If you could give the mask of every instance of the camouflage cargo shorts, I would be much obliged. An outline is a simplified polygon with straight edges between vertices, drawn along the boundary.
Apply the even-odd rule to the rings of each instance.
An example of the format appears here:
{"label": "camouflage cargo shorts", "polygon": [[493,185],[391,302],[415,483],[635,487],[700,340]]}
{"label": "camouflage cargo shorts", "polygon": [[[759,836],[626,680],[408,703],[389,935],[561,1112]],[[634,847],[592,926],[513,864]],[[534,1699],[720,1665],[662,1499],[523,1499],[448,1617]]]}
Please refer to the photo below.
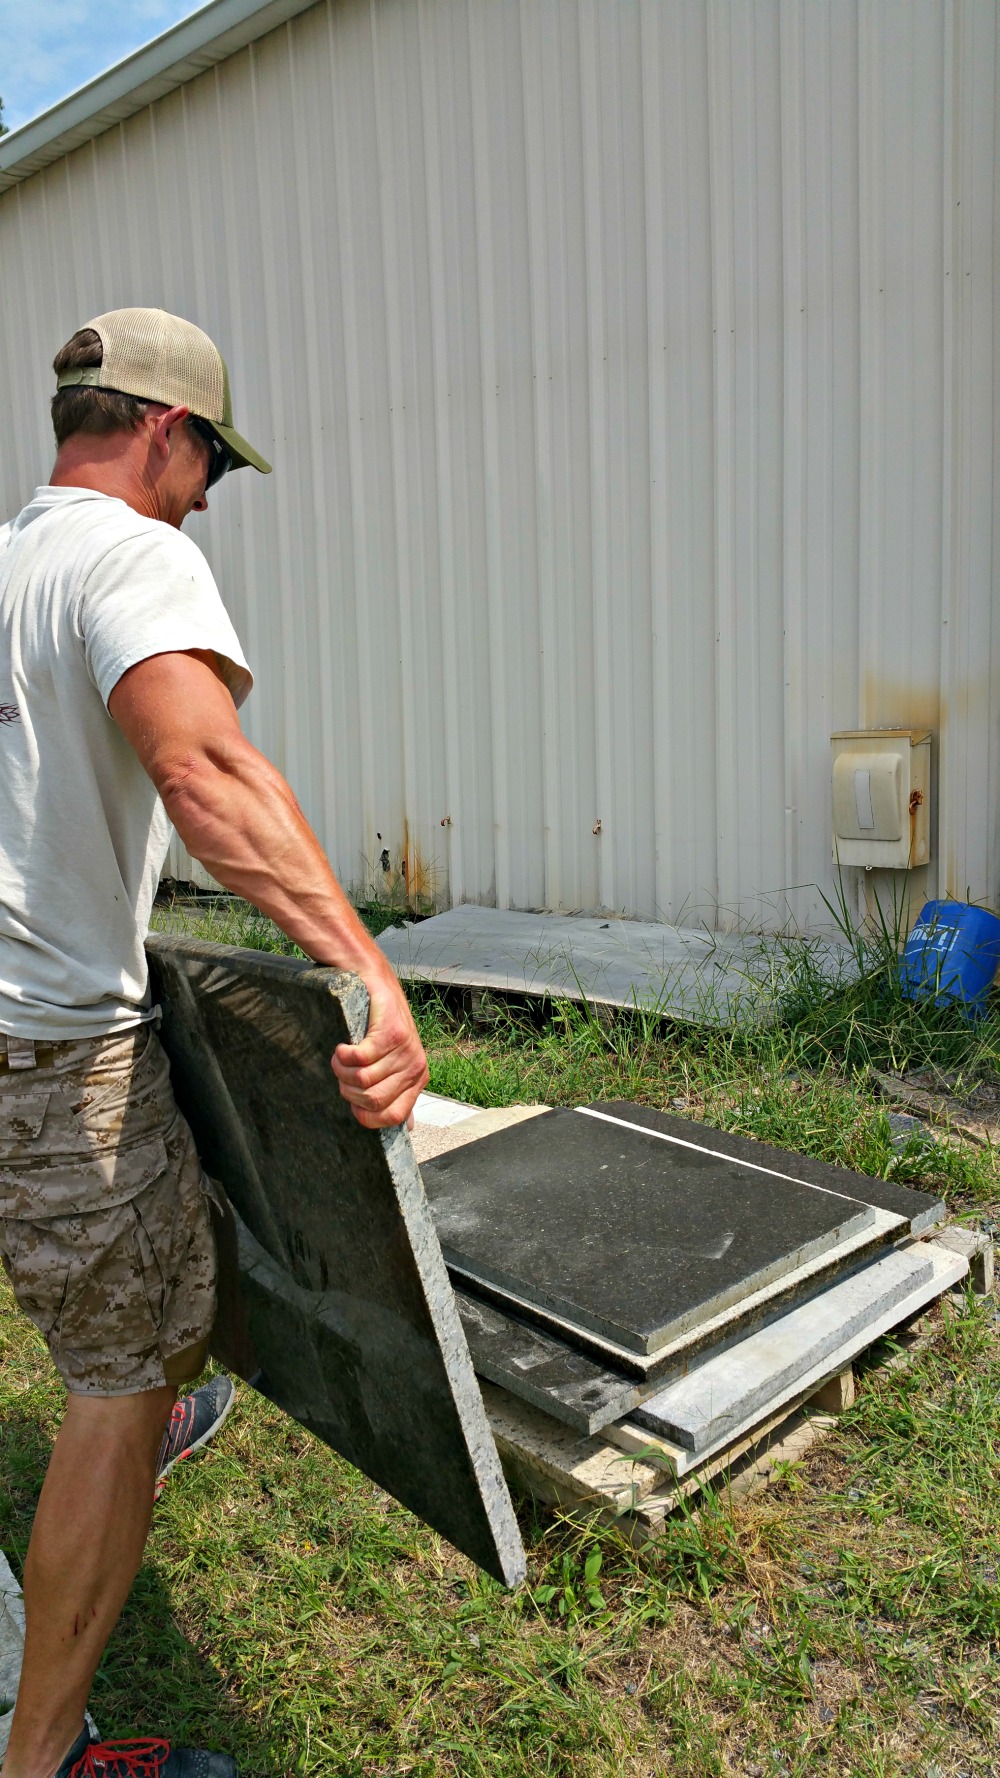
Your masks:
{"label": "camouflage cargo shorts", "polygon": [[190,1131],[173,1098],[166,1056],[150,1024],[118,1035],[48,1044],[0,1035],[0,1257],[19,1305],[42,1332],[57,1369],[71,1392],[104,1396],[130,1394],[191,1381],[203,1368],[215,1312],[216,1255],[209,1200],[213,1188],[202,1171]]}

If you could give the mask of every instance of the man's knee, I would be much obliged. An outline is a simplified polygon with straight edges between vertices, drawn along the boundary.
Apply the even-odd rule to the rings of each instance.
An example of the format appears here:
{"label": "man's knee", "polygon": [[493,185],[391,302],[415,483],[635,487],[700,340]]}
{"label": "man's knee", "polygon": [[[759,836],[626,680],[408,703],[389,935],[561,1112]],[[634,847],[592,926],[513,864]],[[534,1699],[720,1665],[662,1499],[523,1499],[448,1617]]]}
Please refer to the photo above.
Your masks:
{"label": "man's knee", "polygon": [[154,1458],[177,1396],[177,1385],[170,1384],[130,1394],[97,1395],[92,1393],[69,1394],[61,1434],[70,1440],[83,1439],[92,1455],[101,1449],[119,1451],[131,1445],[141,1456]]}
{"label": "man's knee", "polygon": [[207,1337],[163,1359],[163,1369],[165,1380],[176,1389],[193,1381],[201,1374],[207,1364],[209,1341]]}

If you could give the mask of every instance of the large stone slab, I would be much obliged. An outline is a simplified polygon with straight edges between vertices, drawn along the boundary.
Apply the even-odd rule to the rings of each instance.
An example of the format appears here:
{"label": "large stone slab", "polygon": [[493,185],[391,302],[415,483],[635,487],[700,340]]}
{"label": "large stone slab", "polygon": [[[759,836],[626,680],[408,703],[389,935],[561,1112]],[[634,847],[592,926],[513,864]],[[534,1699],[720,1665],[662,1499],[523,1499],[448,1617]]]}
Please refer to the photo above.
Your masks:
{"label": "large stone slab", "polygon": [[643,1129],[675,1144],[688,1144],[767,1173],[776,1172],[823,1190],[847,1194],[873,1207],[902,1217],[909,1233],[920,1234],[945,1219],[945,1203],[933,1195],[778,1148],[655,1109],[622,1102],[596,1102],[590,1106],[577,1108],[581,1115],[614,1120],[627,1129]]}
{"label": "large stone slab", "polygon": [[[767,1323],[785,1310],[813,1297],[837,1278],[855,1272],[906,1233],[906,1219],[874,1209],[871,1225],[778,1279],[740,1298],[719,1312],[676,1337],[652,1355],[639,1354],[542,1309],[521,1295],[471,1277],[454,1263],[449,1269],[456,1289],[470,1288],[506,1313],[535,1325],[541,1330],[590,1355],[596,1362],[637,1380],[643,1400],[667,1379],[685,1374],[707,1350],[721,1350],[743,1338],[752,1327]],[[514,1388],[508,1376],[502,1386]]]}
{"label": "large stone slab", "polygon": [[794,982],[804,951],[833,986],[857,975],[856,960],[847,946],[823,940],[799,941],[762,935],[711,932],[661,923],[552,914],[530,914],[465,905],[420,922],[386,930],[377,941],[402,978],[433,982],[443,986],[485,987],[504,993],[578,1001],[597,1006],[643,1009],[699,1023],[732,1024],[772,1017],[782,981]]}
{"label": "large stone slab", "polygon": [[763,1290],[755,1292],[646,1359],[588,1335],[565,1323],[533,1318],[532,1306],[454,1272],[455,1294],[476,1373],[577,1431],[594,1435],[662,1390],[667,1382],[686,1376],[706,1360],[737,1347],[759,1328],[767,1326],[794,1306],[810,1302],[840,1279],[851,1277],[866,1267],[906,1229],[902,1219],[875,1210],[873,1227],[835,1250],[835,1266],[824,1256]]}
{"label": "large stone slab", "polygon": [[818,1189],[783,1173],[723,1158],[697,1145],[661,1142],[654,1133],[566,1110],[554,1110],[426,1163],[423,1177],[446,1259],[469,1276],[520,1295],[537,1307],[640,1354],[652,1354],[689,1329],[874,1224],[872,1208],[845,1194]]}
{"label": "large stone slab", "polygon": [[341,1097],[329,1063],[337,1043],[358,1040],[367,1026],[368,998],[359,978],[272,955],[155,935],[147,948],[177,1098],[192,1127],[206,1171],[224,1186],[233,1210],[220,1231],[220,1310],[213,1349],[218,1357],[498,1578],[512,1586],[525,1574],[523,1549],[430,1213],[405,1129],[379,1133],[363,1129]]}
{"label": "large stone slab", "polygon": [[697,1454],[708,1450],[753,1416],[762,1413],[812,1369],[870,1327],[928,1281],[934,1275],[930,1256],[916,1248],[892,1251],[854,1276],[835,1284],[812,1301],[789,1312],[661,1390],[633,1412],[635,1422]]}

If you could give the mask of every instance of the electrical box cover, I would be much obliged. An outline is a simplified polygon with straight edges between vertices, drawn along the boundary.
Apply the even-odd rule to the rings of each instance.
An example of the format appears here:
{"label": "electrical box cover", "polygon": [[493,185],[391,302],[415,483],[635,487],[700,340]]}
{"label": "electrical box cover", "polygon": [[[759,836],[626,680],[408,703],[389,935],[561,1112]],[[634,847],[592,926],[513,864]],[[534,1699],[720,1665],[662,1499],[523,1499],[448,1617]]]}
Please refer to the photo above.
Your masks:
{"label": "electrical box cover", "polygon": [[833,736],[833,818],[835,863],[871,868],[907,869],[927,863],[930,857],[930,731],[895,729],[839,732]]}

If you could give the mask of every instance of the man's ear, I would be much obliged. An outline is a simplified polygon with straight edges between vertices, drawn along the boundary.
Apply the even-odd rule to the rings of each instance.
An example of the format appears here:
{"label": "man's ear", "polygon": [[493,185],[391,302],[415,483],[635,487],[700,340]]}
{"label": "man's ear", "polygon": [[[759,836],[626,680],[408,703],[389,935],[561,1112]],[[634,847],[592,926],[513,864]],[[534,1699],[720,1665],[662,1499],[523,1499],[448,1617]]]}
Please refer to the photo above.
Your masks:
{"label": "man's ear", "polygon": [[181,405],[165,409],[157,416],[150,434],[150,442],[155,452],[165,462],[169,459],[170,449],[169,435],[172,429],[185,421],[191,411],[185,406]]}

